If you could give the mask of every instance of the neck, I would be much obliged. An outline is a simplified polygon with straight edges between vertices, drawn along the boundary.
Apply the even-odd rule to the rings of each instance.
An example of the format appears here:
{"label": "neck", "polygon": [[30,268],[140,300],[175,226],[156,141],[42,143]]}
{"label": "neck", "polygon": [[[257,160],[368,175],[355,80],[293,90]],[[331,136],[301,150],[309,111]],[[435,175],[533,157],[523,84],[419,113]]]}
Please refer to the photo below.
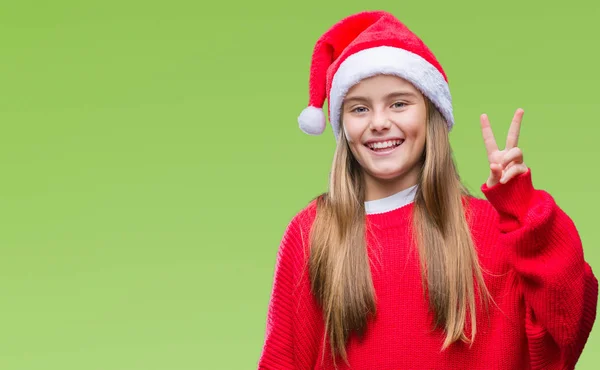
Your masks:
{"label": "neck", "polygon": [[418,178],[417,173],[408,173],[398,178],[388,179],[382,179],[376,178],[367,174],[365,176],[365,201],[371,201],[389,197],[402,191],[412,187],[418,183]]}
{"label": "neck", "polygon": [[369,201],[364,202],[366,215],[380,214],[395,210],[403,207],[413,202],[415,198],[418,185],[414,185],[387,197]]}

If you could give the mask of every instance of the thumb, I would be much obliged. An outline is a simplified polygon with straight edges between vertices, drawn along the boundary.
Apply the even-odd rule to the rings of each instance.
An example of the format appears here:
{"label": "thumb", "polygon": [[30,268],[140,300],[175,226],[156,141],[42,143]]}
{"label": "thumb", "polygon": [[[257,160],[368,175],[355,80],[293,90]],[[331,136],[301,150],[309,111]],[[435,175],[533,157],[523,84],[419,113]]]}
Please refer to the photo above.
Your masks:
{"label": "thumb", "polygon": [[487,187],[491,187],[497,184],[500,180],[503,172],[502,168],[499,164],[495,163],[491,163],[490,166],[490,175],[486,183]]}

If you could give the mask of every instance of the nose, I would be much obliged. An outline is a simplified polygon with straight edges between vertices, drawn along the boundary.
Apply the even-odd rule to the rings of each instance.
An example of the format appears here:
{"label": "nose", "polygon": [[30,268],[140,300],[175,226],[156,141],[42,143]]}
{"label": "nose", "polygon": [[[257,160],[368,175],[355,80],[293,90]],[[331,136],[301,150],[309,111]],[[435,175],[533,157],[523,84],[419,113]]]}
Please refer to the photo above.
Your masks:
{"label": "nose", "polygon": [[377,131],[382,131],[390,128],[391,124],[389,117],[383,112],[375,112],[375,114],[373,114],[371,122],[371,126],[372,130]]}

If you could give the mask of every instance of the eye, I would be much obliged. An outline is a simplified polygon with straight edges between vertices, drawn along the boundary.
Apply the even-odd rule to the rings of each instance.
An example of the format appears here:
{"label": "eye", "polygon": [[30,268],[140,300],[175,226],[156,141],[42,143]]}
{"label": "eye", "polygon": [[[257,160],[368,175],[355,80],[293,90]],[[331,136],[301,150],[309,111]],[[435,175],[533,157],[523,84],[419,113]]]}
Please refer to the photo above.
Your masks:
{"label": "eye", "polygon": [[402,108],[402,107],[406,106],[406,104],[402,102],[397,102],[393,104],[393,107],[396,108]]}
{"label": "eye", "polygon": [[356,113],[362,113],[366,112],[366,109],[368,108],[362,107],[357,107],[353,109],[352,108],[351,112]]}

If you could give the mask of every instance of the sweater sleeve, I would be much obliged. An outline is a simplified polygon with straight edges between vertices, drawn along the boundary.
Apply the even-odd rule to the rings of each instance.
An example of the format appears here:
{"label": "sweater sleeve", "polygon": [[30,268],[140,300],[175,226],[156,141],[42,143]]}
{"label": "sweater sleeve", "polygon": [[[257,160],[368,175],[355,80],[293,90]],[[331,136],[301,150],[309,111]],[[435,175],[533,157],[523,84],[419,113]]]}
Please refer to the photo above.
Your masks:
{"label": "sweater sleeve", "polygon": [[508,254],[512,268],[516,271],[525,303],[525,326],[532,369],[572,369],[579,358],[590,333],[595,320],[598,295],[598,282],[584,256],[581,239],[573,222],[556,203],[550,193],[533,188],[530,169],[506,183],[488,187],[483,183],[481,190],[498,213],[499,247],[509,248]]}
{"label": "sweater sleeve", "polygon": [[295,267],[296,257],[301,249],[301,240],[298,227],[294,218],[288,225],[281,242],[277,253],[271,295],[268,306],[264,342],[258,365],[258,370],[276,370],[295,369],[294,356],[294,306],[293,301],[294,283],[296,278]]}

